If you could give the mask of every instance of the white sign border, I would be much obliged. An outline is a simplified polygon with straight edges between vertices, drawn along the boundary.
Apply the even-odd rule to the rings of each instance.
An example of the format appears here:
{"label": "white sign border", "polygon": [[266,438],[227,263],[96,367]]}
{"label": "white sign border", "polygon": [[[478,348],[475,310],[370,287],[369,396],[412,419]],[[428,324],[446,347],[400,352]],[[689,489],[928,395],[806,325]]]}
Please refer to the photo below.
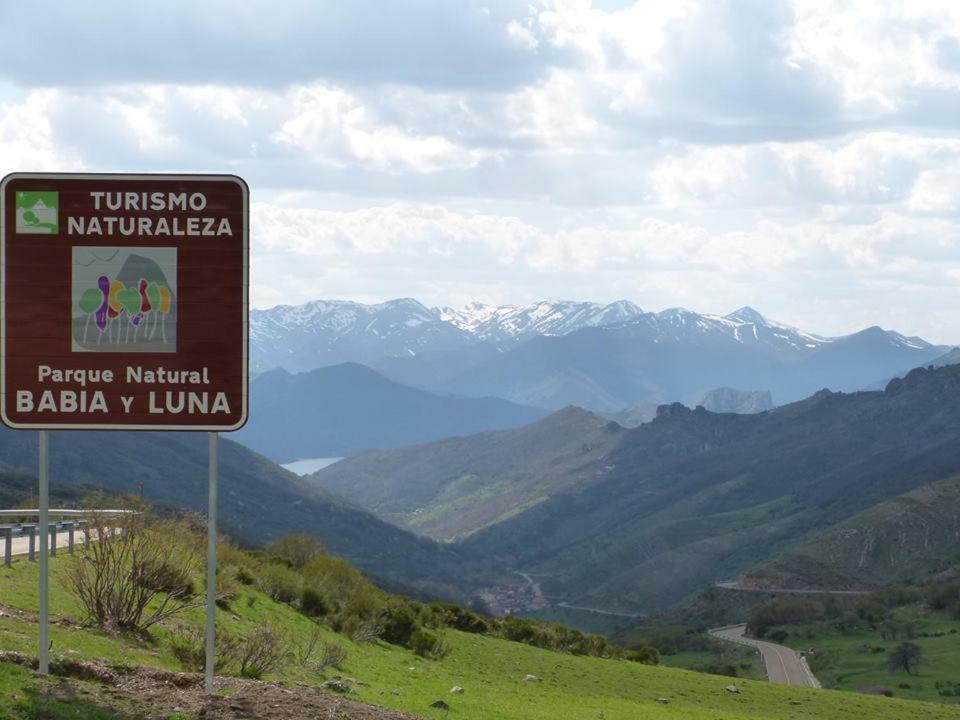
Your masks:
{"label": "white sign border", "polygon": [[[144,431],[229,432],[241,429],[248,420],[249,371],[248,367],[249,345],[249,239],[250,227],[249,204],[249,186],[240,176],[229,174],[115,173],[50,173],[14,172],[4,176],[0,185],[0,420],[9,428],[19,430],[69,430]],[[6,189],[9,182],[22,179],[35,180],[95,180],[190,181],[233,182],[239,186],[242,192],[244,228],[242,241],[243,246],[242,399],[242,410],[240,420],[232,425],[187,425],[75,424],[19,423],[11,421],[6,415],[6,359],[6,289]]]}

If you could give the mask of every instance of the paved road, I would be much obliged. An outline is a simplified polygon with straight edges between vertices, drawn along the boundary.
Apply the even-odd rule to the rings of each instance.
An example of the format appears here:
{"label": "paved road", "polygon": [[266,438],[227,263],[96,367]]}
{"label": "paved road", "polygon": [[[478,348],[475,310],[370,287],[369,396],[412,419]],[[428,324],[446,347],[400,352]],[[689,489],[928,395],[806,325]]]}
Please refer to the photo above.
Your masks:
{"label": "paved road", "polygon": [[746,624],[731,627],[711,630],[710,634],[720,639],[754,648],[758,650],[764,663],[768,680],[774,683],[789,685],[812,687],[821,687],[804,660],[795,650],[769,642],[750,638],[745,636]]}
{"label": "paved road", "polygon": [[733,581],[715,583],[716,587],[726,589],[750,593],[779,594],[810,595],[857,596],[862,596],[869,595],[870,591],[840,590],[834,590],[798,588],[779,589],[777,588],[763,588],[747,586],[742,586]]}
{"label": "paved road", "polygon": [[[22,555],[27,555],[29,551],[29,536],[26,536],[12,538],[11,552],[13,556]],[[57,552],[65,552],[68,544],[68,532],[57,532]],[[76,530],[74,534],[75,547],[79,547],[83,545],[84,531]],[[2,556],[3,550],[3,540],[0,538],[0,566],[3,562]],[[35,548],[39,554],[39,536],[35,540]]]}

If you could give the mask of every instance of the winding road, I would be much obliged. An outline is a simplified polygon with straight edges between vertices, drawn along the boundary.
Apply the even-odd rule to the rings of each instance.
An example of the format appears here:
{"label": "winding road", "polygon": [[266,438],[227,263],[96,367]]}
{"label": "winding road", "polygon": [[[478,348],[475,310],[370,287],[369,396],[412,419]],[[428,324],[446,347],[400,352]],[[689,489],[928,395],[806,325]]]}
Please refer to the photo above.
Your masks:
{"label": "winding road", "polygon": [[746,624],[709,630],[710,635],[722,640],[754,648],[759,652],[765,666],[767,678],[771,683],[819,688],[820,684],[810,670],[805,659],[792,649],[778,644],[746,637]]}

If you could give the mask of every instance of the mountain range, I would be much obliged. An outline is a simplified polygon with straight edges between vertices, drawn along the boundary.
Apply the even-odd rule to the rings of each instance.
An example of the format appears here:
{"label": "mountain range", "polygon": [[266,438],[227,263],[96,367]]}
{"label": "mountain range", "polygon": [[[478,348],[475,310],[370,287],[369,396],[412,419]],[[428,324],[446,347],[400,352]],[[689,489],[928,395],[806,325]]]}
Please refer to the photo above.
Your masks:
{"label": "mountain range", "polygon": [[[804,400],[758,414],[717,414],[676,404],[661,406],[655,420],[627,431],[579,410],[566,410],[525,428],[357,457],[311,475],[310,483],[338,490],[386,517],[441,538],[466,536],[451,547],[471,566],[483,565],[491,571],[517,570],[536,578],[548,597],[576,605],[637,614],[671,606],[712,582],[749,571],[884,502],[955,475],[960,467],[960,364],[917,370],[890,382],[884,391],[845,393],[821,391]],[[550,428],[558,443],[535,442],[539,428]]]}
{"label": "mountain range", "polygon": [[255,373],[278,367],[295,373],[350,361],[367,365],[394,381],[438,393],[477,397],[498,397],[520,404],[554,410],[572,404],[596,411],[616,413],[630,406],[678,401],[692,405],[711,390],[724,386],[770,393],[775,405],[798,400],[822,388],[845,391],[857,390],[932,361],[949,349],[875,326],[847,336],[826,338],[770,320],[748,306],[724,316],[701,314],[679,308],[647,313],[628,301],[603,304],[584,302],[539,302],[526,306],[494,306],[472,303],[461,309],[427,307],[410,298],[373,305],[335,301],[320,301],[251,312],[251,364]]}

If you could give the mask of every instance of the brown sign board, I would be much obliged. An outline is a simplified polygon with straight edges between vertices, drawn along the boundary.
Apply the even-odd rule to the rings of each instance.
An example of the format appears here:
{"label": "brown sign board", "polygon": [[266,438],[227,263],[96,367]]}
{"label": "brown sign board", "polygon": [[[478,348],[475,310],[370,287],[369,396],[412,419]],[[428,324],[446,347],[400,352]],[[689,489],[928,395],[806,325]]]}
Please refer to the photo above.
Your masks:
{"label": "brown sign board", "polygon": [[249,198],[245,181],[230,175],[146,175],[13,173],[0,182],[0,417],[5,425],[19,429],[178,430],[231,431],[246,422],[248,378]]}

